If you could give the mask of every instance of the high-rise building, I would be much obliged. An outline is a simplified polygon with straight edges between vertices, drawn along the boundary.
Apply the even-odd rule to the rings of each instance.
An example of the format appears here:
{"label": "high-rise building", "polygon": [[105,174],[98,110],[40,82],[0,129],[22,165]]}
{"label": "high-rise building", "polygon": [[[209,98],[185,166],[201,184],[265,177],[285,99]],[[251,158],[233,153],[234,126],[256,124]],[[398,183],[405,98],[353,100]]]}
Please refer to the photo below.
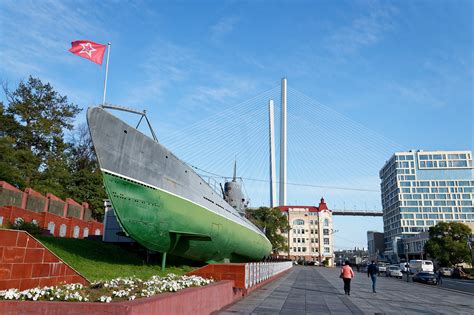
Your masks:
{"label": "high-rise building", "polygon": [[368,259],[371,260],[378,260],[381,255],[383,254],[384,250],[384,242],[383,233],[375,231],[367,231],[367,240],[368,248],[367,246],[368,255]]}
{"label": "high-rise building", "polygon": [[438,222],[443,221],[474,222],[474,175],[472,151],[412,151],[406,152],[396,152],[385,164],[380,173],[384,228],[384,240],[386,250],[396,252],[396,239],[405,238],[427,230]]}
{"label": "high-rise building", "polygon": [[333,228],[332,211],[328,209],[326,203],[322,197],[318,207],[312,206],[279,206],[278,208],[287,216],[290,227],[287,238],[288,242],[289,252],[279,252],[278,256],[288,257],[293,260],[303,260],[309,262],[315,262],[322,263],[325,259],[329,266],[333,267],[333,242],[332,235],[334,232]]}

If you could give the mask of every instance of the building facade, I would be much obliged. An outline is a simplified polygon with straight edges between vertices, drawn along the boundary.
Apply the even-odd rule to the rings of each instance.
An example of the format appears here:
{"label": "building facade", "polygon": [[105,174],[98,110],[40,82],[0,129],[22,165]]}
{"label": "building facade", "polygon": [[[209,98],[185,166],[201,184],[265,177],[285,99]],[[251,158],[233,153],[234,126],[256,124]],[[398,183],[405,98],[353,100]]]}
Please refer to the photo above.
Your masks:
{"label": "building facade", "polygon": [[[407,258],[408,260],[413,259],[426,259],[427,255],[424,248],[426,243],[429,239],[429,231],[424,231],[426,232],[419,233],[413,236],[406,238],[402,239],[402,246],[400,246],[404,253],[399,253],[399,257],[403,259],[403,258]],[[470,240],[474,240],[474,222],[464,222],[463,224],[467,225],[471,229],[472,233],[470,239]],[[472,255],[472,245],[470,242],[468,245],[471,250],[471,257]]]}
{"label": "building facade", "polygon": [[279,209],[287,216],[290,227],[287,237],[289,248],[289,253],[279,252],[278,256],[288,257],[293,260],[301,260],[321,263],[326,259],[329,266],[333,266],[334,261],[333,248],[333,226],[332,211],[328,209],[322,197],[318,207],[312,206],[280,206]]}
{"label": "building facade", "polygon": [[384,236],[385,249],[388,256],[392,251],[395,255],[397,251],[396,244],[398,239],[403,239],[425,231],[440,221],[474,222],[474,171],[471,151],[416,151],[412,150],[408,152],[396,152],[385,164],[379,173],[381,181],[381,193],[383,210]]}
{"label": "building facade", "polygon": [[373,260],[377,261],[380,259],[384,252],[384,234],[381,232],[371,231],[367,231],[367,244],[368,258],[370,261]]}

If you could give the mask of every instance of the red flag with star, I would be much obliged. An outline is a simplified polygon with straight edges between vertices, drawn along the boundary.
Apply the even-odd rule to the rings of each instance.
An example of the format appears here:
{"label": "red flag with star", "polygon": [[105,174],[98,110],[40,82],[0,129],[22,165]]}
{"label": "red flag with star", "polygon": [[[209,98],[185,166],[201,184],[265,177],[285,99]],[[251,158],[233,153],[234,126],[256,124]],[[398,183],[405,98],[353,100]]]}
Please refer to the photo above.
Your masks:
{"label": "red flag with star", "polygon": [[96,63],[101,65],[102,63],[104,52],[105,54],[106,45],[100,44],[87,40],[78,40],[71,43],[72,47],[68,50],[72,53],[76,55],[90,60]]}

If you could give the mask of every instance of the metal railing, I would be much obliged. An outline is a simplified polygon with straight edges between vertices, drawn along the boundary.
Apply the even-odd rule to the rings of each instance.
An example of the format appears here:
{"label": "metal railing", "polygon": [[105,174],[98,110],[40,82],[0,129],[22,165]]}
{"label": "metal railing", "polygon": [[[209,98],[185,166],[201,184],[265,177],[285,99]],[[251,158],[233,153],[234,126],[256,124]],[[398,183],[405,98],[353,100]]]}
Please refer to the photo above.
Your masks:
{"label": "metal railing", "polygon": [[248,289],[256,285],[261,282],[266,280],[278,274],[287,270],[291,269],[293,265],[293,261],[286,261],[288,262],[251,263],[245,263],[245,289]]}

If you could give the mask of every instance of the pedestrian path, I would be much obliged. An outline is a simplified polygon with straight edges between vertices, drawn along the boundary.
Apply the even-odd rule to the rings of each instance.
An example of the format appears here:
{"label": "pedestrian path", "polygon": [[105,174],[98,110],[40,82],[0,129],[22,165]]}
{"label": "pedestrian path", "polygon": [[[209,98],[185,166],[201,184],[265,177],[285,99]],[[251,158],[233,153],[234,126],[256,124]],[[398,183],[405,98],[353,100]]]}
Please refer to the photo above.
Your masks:
{"label": "pedestrian path", "polygon": [[377,278],[377,294],[372,293],[370,278],[365,274],[356,272],[355,278],[352,282],[350,297],[344,294],[342,279],[338,277],[340,270],[339,268],[308,267],[296,266],[283,277],[253,292],[243,299],[217,313],[224,315],[235,314],[289,314],[293,315],[304,314],[457,314],[474,314],[474,295],[443,290],[438,287],[406,282],[397,279],[381,277]]}

